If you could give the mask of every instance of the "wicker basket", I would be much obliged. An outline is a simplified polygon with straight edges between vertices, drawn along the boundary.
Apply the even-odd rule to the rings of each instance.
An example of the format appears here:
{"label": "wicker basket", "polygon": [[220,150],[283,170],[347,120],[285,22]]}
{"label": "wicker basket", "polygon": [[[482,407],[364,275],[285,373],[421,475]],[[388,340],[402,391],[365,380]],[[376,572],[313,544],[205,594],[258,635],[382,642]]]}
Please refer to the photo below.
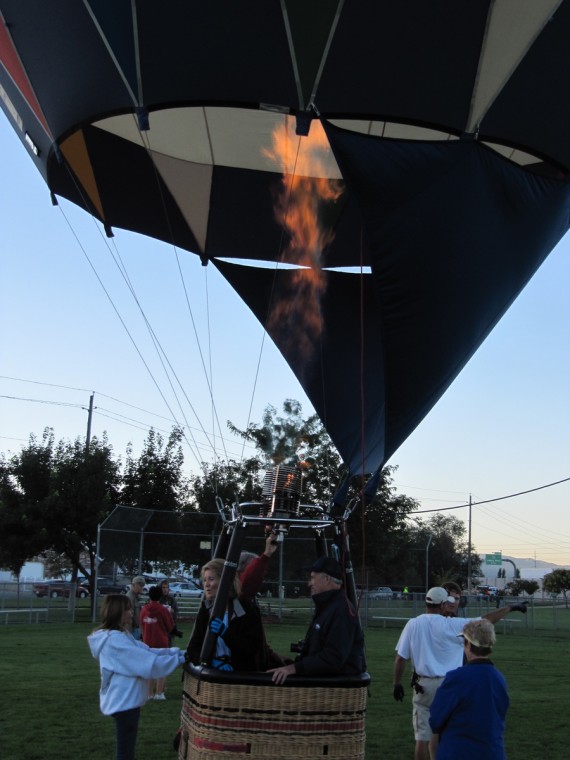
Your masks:
{"label": "wicker basket", "polygon": [[277,687],[266,674],[237,674],[190,666],[185,673],[181,722],[182,726],[178,760],[220,760],[224,758],[246,756],[287,760],[304,760],[308,758],[340,758],[344,760],[363,760],[365,753],[365,714],[367,690],[370,680],[368,674],[345,678],[294,678]]}

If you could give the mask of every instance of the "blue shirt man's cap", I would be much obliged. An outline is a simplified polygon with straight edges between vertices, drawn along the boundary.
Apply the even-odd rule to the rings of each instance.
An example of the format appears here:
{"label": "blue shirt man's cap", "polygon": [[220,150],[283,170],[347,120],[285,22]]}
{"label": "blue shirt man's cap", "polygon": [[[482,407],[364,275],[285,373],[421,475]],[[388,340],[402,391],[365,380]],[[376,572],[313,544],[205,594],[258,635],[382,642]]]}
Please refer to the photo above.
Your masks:
{"label": "blue shirt man's cap", "polygon": [[316,560],[309,570],[312,572],[323,573],[340,582],[342,581],[342,577],[343,575],[341,567],[337,560],[331,557],[323,556]]}
{"label": "blue shirt man's cap", "polygon": [[475,646],[479,647],[492,649],[496,641],[496,637],[494,625],[488,619],[472,620],[465,625],[462,632],[457,636],[462,636],[469,642]]}

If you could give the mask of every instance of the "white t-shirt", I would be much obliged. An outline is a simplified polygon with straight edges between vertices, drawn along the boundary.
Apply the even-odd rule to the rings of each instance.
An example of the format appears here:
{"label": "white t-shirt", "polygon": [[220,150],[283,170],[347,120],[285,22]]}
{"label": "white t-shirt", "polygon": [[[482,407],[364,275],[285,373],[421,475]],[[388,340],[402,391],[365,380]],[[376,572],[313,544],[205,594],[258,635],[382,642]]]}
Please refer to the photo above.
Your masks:
{"label": "white t-shirt", "polygon": [[481,618],[470,619],[445,617],[439,614],[426,613],[410,620],[404,628],[396,646],[397,654],[407,660],[412,659],[416,671],[419,675],[431,677],[443,677],[448,672],[459,667],[463,664],[463,639],[459,636],[467,622]]}

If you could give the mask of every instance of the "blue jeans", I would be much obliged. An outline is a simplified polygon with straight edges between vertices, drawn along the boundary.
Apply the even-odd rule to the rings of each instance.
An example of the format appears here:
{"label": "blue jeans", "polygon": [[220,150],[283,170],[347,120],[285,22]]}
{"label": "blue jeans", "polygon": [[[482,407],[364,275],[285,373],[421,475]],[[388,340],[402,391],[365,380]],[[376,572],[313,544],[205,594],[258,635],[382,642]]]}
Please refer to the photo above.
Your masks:
{"label": "blue jeans", "polygon": [[140,712],[140,708],[132,708],[134,709],[118,712],[113,715],[116,728],[116,760],[135,760],[135,750]]}

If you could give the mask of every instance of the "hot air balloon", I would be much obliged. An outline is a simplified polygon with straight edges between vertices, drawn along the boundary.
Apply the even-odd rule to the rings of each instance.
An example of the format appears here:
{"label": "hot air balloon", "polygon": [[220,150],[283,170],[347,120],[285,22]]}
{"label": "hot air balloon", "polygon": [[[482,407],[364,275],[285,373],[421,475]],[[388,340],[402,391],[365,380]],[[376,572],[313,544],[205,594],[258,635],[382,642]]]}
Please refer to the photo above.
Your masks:
{"label": "hot air balloon", "polygon": [[[566,231],[570,221],[570,109],[565,89],[570,73],[567,44],[570,21],[570,0],[483,0],[465,5],[449,0],[369,3],[364,0],[277,0],[170,2],[0,0],[0,103],[52,193],[70,200],[98,218],[110,235],[114,226],[136,231],[186,249],[217,268],[261,321],[293,370],[351,472],[376,473],[432,408]],[[312,204],[311,222],[304,218],[296,202]],[[272,270],[255,267],[262,260],[276,263]]]}
{"label": "hot air balloon", "polygon": [[[114,226],[138,231],[187,249],[218,268],[263,323],[299,379],[342,456],[353,472],[372,472],[383,464],[430,410],[568,227],[568,111],[562,89],[568,67],[565,44],[570,11],[566,2],[477,3],[466,9],[450,1],[437,3],[289,2],[170,4],[62,2],[54,9],[44,3],[2,0],[0,33],[2,106],[55,196],[67,197],[96,216],[110,233]],[[316,298],[319,323],[307,346],[305,314],[298,308],[270,319],[276,296],[291,301],[299,282],[295,272],[238,266],[231,260],[300,262],[275,211],[275,197],[281,176],[301,176],[306,169],[296,158],[321,122],[331,150],[316,170],[320,179],[341,185],[338,198],[321,203],[317,213],[329,235],[311,261],[300,261],[323,277]],[[288,135],[288,164],[277,166],[268,155],[276,128]],[[342,267],[363,267],[361,276],[346,273]]]}

